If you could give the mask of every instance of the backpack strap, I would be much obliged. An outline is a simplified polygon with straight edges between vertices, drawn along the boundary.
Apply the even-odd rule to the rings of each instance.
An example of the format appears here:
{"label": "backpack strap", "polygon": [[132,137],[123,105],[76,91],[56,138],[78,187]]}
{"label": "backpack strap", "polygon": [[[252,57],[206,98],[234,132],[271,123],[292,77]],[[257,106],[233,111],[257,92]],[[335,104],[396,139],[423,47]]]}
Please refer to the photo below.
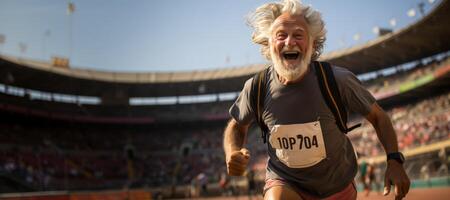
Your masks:
{"label": "backpack strap", "polygon": [[314,61],[315,72],[318,79],[319,85],[322,95],[324,98],[326,103],[332,112],[336,120],[337,125],[342,132],[346,134],[361,125],[360,123],[349,128],[347,126],[347,111],[345,106],[342,101],[337,83],[336,82],[332,69],[330,64],[326,62],[322,62]]}
{"label": "backpack strap", "polygon": [[266,68],[266,69],[259,72],[253,76],[252,85],[250,93],[250,104],[254,111],[256,121],[261,130],[261,136],[263,140],[265,144],[267,140],[268,127],[264,122],[262,118],[262,115],[264,107],[264,101],[266,93],[266,89],[267,81],[266,77],[268,73],[269,69],[269,67]]}

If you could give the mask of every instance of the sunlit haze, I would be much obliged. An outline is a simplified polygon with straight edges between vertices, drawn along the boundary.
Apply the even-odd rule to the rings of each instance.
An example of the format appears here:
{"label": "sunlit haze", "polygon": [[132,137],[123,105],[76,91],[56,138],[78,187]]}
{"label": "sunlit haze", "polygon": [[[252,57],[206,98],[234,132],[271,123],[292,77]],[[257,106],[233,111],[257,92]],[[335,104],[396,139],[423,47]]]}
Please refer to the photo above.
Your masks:
{"label": "sunlit haze", "polygon": [[[184,1],[166,0],[155,1],[139,0],[130,1],[120,0],[75,0],[71,1],[55,0],[1,0],[0,5],[0,35],[4,35],[4,41],[0,45],[0,54],[36,60],[48,61],[54,56],[69,58],[71,67],[113,71],[179,71],[213,69],[229,67],[236,67],[267,62],[259,52],[259,47],[251,42],[251,30],[246,24],[245,16],[257,7],[269,1],[255,0],[229,0],[225,1],[195,0]],[[331,51],[363,43],[375,38],[377,27],[397,30],[407,26],[421,18],[422,14],[418,6],[419,0],[406,0],[392,1],[386,0],[370,1],[345,0],[341,1],[309,0],[303,2],[322,12],[328,30],[325,53]],[[422,10],[425,15],[437,2],[431,3],[427,2]],[[71,13],[68,8],[69,3],[73,3],[74,8]]]}

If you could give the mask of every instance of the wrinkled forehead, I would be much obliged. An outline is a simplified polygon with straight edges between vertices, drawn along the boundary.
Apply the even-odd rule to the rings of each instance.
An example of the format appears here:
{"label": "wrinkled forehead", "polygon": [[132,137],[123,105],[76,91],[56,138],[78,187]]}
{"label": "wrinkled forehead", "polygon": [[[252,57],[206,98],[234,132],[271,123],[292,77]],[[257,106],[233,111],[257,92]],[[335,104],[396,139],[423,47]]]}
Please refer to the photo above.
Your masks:
{"label": "wrinkled forehead", "polygon": [[279,28],[284,27],[282,28],[296,29],[300,29],[306,32],[307,30],[307,24],[305,19],[303,15],[294,15],[287,13],[283,13],[283,14],[276,18],[271,27],[272,32],[273,31]]}

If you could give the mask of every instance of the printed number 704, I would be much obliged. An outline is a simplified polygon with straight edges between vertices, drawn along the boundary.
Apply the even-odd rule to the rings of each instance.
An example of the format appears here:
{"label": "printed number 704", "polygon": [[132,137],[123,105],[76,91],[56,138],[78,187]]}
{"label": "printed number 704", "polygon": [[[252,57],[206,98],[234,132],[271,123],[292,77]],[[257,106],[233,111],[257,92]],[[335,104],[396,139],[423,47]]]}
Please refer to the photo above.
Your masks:
{"label": "printed number 704", "polygon": [[309,149],[313,147],[314,145],[317,149],[318,147],[317,135],[312,136],[312,138],[307,136],[304,136],[300,134],[295,137],[278,137],[277,139],[281,148],[293,150],[295,145],[298,144],[300,150],[304,147],[307,149]]}

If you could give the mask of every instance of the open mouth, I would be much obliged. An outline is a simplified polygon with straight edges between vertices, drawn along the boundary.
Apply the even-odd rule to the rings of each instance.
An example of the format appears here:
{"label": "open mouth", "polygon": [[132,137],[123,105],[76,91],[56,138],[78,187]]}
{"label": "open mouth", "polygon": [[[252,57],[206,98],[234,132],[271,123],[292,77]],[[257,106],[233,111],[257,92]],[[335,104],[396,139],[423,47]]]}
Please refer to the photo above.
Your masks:
{"label": "open mouth", "polygon": [[282,56],[287,60],[295,60],[300,56],[300,52],[296,51],[286,51],[282,53]]}

